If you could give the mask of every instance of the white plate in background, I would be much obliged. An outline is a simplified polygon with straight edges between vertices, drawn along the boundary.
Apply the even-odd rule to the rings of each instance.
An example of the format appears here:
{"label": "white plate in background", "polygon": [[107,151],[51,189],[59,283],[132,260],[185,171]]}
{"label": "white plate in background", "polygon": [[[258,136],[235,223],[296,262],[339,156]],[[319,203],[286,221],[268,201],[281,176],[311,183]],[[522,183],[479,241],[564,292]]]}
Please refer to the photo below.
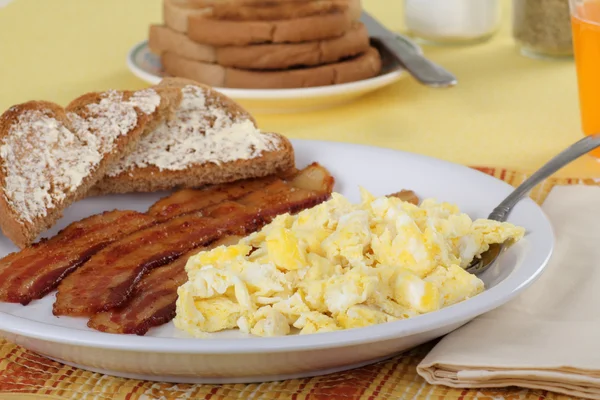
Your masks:
{"label": "white plate in background", "polygon": [[[383,63],[382,72],[375,77],[355,82],[319,87],[288,89],[240,89],[215,87],[215,89],[237,101],[250,111],[256,113],[286,113],[308,111],[331,107],[350,102],[364,95],[394,83],[407,75],[400,65],[390,57],[383,54]],[[165,75],[159,57],[149,50],[147,39],[132,47],[127,56],[127,66],[134,75],[151,84],[158,84]]]}
{"label": "white plate in background", "polygon": [[[152,329],[144,336],[108,334],[88,329],[84,318],[55,317],[51,314],[54,293],[27,305],[0,303],[0,335],[24,347],[70,365],[118,376],[172,382],[211,383],[256,382],[312,376],[357,367],[389,357],[450,332],[474,318],[507,302],[533,282],[547,265],[555,240],[550,223],[538,205],[529,198],[519,202],[508,220],[527,229],[526,236],[502,255],[496,264],[481,276],[486,285],[484,292],[470,299],[435,312],[403,320],[362,328],[325,333],[268,338],[249,337],[236,331],[213,333],[209,339],[190,338],[171,323]],[[512,189],[508,184],[482,173],[463,166],[423,156],[388,149],[332,142],[293,140],[298,168],[316,160],[330,170],[336,180],[335,190],[355,201],[359,200],[359,186],[363,186],[377,196],[412,188],[421,198],[432,197],[456,204],[473,218],[485,217]],[[117,208],[144,211],[164,193],[103,196],[85,199],[72,205],[48,235],[53,234],[71,222],[101,211]],[[16,249],[8,239],[0,236],[0,257]]]}

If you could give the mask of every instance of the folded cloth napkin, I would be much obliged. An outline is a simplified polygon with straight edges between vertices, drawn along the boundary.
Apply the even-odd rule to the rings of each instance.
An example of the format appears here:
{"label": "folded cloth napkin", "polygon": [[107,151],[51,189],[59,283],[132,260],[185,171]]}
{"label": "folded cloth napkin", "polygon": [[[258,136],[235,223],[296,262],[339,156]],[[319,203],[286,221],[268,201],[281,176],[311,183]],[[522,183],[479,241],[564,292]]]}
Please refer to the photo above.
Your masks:
{"label": "folded cloth napkin", "polygon": [[542,206],[554,226],[556,237],[556,247],[550,262],[542,276],[516,299],[497,309],[481,316],[443,338],[422,361],[416,369],[429,383],[464,388],[517,386],[552,391],[585,398],[600,399],[600,186],[559,186],[554,188]]}

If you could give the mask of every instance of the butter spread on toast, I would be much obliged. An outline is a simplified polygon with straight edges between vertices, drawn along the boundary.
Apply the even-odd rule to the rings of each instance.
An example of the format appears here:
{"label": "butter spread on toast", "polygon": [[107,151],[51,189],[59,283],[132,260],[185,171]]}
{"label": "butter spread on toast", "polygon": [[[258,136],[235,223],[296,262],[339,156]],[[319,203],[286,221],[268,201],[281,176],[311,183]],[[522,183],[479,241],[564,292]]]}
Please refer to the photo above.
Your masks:
{"label": "butter spread on toast", "polygon": [[238,160],[252,159],[259,156],[265,151],[277,150],[280,139],[275,135],[263,133],[248,118],[236,118],[218,105],[209,104],[202,88],[187,84],[182,90],[182,100],[173,119],[162,123],[152,132],[142,139],[134,151],[108,170],[107,176],[115,176],[132,168],[154,166],[161,170],[183,170],[193,165],[208,163],[218,164]]}
{"label": "butter spread on toast", "polygon": [[20,220],[30,222],[39,217],[45,217],[50,209],[65,199],[68,194],[77,190],[85,178],[98,166],[105,154],[113,150],[116,139],[121,135],[127,134],[137,123],[136,107],[145,114],[152,114],[160,103],[160,96],[152,89],[137,92],[125,101],[121,93],[114,91],[106,92],[100,102],[87,105],[86,116],[82,116],[75,113],[68,113],[65,121],[54,118],[51,113],[40,110],[26,110],[21,113],[2,141],[0,148],[5,178],[5,195],[8,202],[16,212]]}

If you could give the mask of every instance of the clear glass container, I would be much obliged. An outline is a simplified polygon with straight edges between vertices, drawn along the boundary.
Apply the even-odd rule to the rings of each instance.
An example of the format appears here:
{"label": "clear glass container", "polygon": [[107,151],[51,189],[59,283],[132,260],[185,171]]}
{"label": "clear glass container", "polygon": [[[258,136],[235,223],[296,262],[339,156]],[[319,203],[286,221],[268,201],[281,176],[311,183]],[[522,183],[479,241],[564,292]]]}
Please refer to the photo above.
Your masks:
{"label": "clear glass container", "polygon": [[409,35],[419,40],[441,44],[459,44],[479,42],[484,41],[492,37],[497,30],[501,20],[501,0],[404,0],[404,12],[405,26]]}
{"label": "clear glass container", "polygon": [[573,53],[572,34],[569,5],[569,0],[513,0],[513,36],[523,55],[536,58],[558,58],[571,57]]}

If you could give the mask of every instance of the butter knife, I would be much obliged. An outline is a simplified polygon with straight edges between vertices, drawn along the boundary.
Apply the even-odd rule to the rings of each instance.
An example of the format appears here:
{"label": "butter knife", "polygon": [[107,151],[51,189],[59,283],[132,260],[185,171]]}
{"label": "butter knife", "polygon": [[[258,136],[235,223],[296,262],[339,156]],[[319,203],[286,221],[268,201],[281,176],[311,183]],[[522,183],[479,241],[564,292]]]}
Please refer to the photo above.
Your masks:
{"label": "butter knife", "polygon": [[404,36],[391,31],[370,15],[366,11],[362,11],[360,19],[367,29],[372,40],[376,41],[387,49],[404,67],[413,77],[426,86],[442,88],[445,87],[451,87],[457,84],[457,78],[451,73],[439,65],[424,57],[421,53],[419,47],[410,40]]}

